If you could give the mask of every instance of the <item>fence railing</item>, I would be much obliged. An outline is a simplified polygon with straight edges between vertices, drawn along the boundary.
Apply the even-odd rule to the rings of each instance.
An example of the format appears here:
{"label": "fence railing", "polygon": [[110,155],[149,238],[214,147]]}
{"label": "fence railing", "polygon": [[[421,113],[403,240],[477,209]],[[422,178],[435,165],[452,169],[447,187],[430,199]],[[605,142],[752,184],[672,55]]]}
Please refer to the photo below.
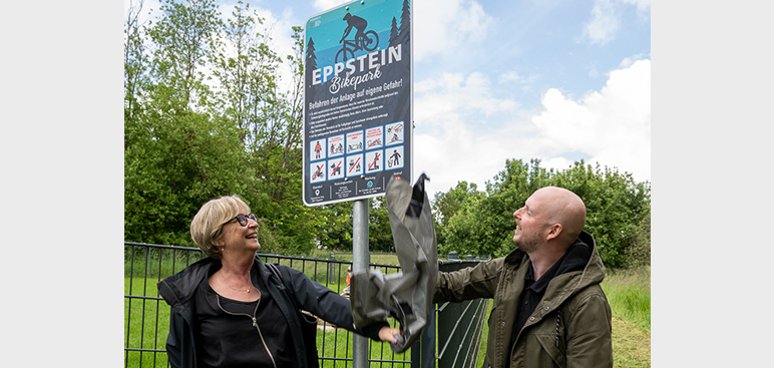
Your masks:
{"label": "fence railing", "polygon": [[[165,347],[168,331],[170,306],[158,295],[157,282],[180,271],[205,256],[198,248],[130,242],[125,242],[124,272],[125,276],[124,316],[125,328],[125,367],[169,367]],[[265,254],[259,254],[263,262],[287,265],[304,273],[311,279],[338,293],[342,292],[346,286],[347,267],[351,266],[351,261]],[[415,367],[426,366],[430,355],[432,362],[438,359],[435,353],[435,316],[431,316],[433,324],[423,332],[428,334],[421,340],[424,346],[418,342],[404,353],[394,353],[388,344],[368,340],[369,367]],[[465,366],[472,366],[478,353],[485,306],[482,299],[472,305],[457,302],[459,309],[480,311],[471,319],[462,314],[444,317],[444,313],[436,314],[442,317],[438,323],[459,325],[460,319],[465,319],[466,329],[451,329],[451,335],[446,332],[438,338],[440,343],[454,339],[455,344],[465,341]],[[320,367],[350,367],[352,363],[352,349],[353,335],[348,331],[330,325],[320,319],[317,335]],[[385,274],[399,272],[401,267],[394,265],[370,264],[371,269],[378,269]],[[449,331],[440,326],[439,331]]]}

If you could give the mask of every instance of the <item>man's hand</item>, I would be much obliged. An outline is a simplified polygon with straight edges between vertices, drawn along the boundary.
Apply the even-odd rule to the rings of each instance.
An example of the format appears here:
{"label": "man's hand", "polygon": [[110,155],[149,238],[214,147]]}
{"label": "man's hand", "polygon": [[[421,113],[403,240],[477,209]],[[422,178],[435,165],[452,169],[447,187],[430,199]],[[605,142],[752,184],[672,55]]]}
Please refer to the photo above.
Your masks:
{"label": "man's hand", "polygon": [[400,331],[398,328],[394,328],[387,326],[385,326],[380,329],[378,334],[381,341],[385,342],[396,343],[398,342],[394,335],[400,335]]}

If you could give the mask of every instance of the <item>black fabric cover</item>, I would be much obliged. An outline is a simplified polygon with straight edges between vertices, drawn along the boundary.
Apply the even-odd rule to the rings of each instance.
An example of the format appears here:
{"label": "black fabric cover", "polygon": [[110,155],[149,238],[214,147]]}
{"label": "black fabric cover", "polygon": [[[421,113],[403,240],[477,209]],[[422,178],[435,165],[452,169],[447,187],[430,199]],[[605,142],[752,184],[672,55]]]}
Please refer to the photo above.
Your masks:
{"label": "black fabric cover", "polygon": [[395,248],[402,272],[386,275],[377,270],[360,271],[353,273],[351,281],[351,299],[354,323],[358,327],[385,320],[390,315],[399,321],[402,337],[398,343],[392,345],[392,349],[397,352],[405,352],[419,336],[427,321],[427,317],[433,309],[433,298],[438,270],[436,241],[430,203],[424,188],[424,181],[429,180],[423,172],[413,187],[403,180],[392,178],[387,186],[386,195],[387,207]]}

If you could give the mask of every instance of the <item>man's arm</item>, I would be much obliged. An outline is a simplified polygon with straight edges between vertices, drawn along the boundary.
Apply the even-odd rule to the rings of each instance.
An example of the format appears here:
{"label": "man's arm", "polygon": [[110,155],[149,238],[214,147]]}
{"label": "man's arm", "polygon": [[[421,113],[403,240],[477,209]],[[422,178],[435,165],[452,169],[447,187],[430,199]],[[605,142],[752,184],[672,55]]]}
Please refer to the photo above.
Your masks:
{"label": "man's arm", "polygon": [[479,298],[493,298],[496,288],[498,275],[503,263],[503,257],[498,259],[487,261],[474,266],[451,272],[438,272],[436,287],[436,291],[434,297],[434,303],[449,301],[455,302]]}
{"label": "man's arm", "polygon": [[566,355],[568,368],[595,367],[607,368],[613,366],[611,335],[612,331],[610,306],[603,295],[595,294],[586,298],[572,314],[567,326],[567,348]]}
{"label": "man's arm", "polygon": [[352,28],[352,24],[349,24],[345,30],[342,37],[340,41],[340,43],[347,37],[350,32]]}

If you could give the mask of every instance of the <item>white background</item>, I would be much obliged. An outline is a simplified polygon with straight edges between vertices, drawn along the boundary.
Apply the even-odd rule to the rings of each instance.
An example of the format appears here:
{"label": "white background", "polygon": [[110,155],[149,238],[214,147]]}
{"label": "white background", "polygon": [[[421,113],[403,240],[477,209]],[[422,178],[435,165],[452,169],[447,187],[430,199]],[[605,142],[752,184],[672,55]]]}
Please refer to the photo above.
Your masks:
{"label": "white background", "polygon": [[[0,321],[3,366],[59,366],[70,363],[93,367],[123,367],[123,232],[122,3],[92,0],[79,2],[12,2],[0,14],[0,109],[3,130],[0,136],[0,193],[2,197],[2,261],[3,305]],[[771,365],[772,320],[769,313],[772,272],[770,159],[773,155],[771,137],[773,71],[771,9],[760,6],[766,2],[748,0],[731,2],[659,2],[653,6],[652,101],[653,266],[652,271],[652,367],[746,367]]]}

